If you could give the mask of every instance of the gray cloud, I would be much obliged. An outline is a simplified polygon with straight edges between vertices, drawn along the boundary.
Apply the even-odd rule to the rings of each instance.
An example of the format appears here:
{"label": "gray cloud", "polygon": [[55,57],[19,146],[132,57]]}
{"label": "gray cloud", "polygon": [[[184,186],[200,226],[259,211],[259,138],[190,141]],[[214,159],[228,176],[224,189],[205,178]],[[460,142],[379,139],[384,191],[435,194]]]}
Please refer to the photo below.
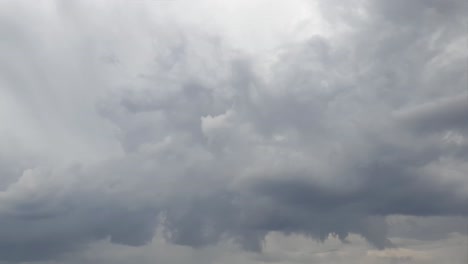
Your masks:
{"label": "gray cloud", "polygon": [[[317,6],[332,32],[329,36],[319,35],[292,42],[280,42],[277,48],[263,54],[260,43],[254,54],[241,49],[248,41],[235,44],[234,38],[203,24],[194,23],[191,17],[181,18],[178,10],[182,1],[154,10],[147,2],[102,8],[106,1],[65,4],[48,1],[36,14],[22,4],[5,3],[0,30],[8,39],[0,44],[5,56],[0,66],[2,125],[0,143],[7,151],[0,151],[1,192],[0,197],[0,260],[15,262],[58,259],[66,253],[84,251],[87,244],[108,239],[112,243],[139,247],[151,242],[158,227],[167,241],[179,245],[201,248],[231,239],[247,250],[260,251],[269,233],[300,234],[324,242],[332,233],[345,243],[351,234],[358,234],[379,249],[398,246],[389,235],[403,236],[395,223],[388,225],[388,218],[396,216],[450,219],[467,215],[468,200],[466,118],[468,114],[465,37],[463,27],[467,22],[465,1],[417,1],[411,2],[363,1],[353,7],[343,3],[321,2]],[[451,232],[463,232],[458,224],[436,236],[437,240]],[[410,236],[430,238],[426,227]]]}

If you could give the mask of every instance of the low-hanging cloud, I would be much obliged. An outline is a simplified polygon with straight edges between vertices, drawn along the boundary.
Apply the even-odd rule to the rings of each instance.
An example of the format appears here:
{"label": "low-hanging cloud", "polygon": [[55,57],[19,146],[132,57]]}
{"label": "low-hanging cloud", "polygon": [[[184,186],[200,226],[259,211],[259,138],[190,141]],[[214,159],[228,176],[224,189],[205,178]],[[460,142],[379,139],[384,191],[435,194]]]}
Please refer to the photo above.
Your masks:
{"label": "low-hanging cloud", "polygon": [[106,1],[71,3],[50,1],[34,14],[22,1],[2,4],[0,32],[7,38],[1,43],[0,116],[4,121],[0,128],[0,171],[2,178],[0,197],[0,260],[13,261],[48,260],[70,251],[79,250],[92,241],[108,239],[113,243],[140,246],[150,242],[157,227],[162,228],[167,241],[196,248],[216,243],[224,239],[233,240],[248,250],[261,250],[264,237],[272,231],[304,235],[323,241],[332,233],[345,243],[350,233],[359,234],[378,249],[395,246],[388,238],[387,216],[447,217],[468,215],[468,203],[466,118],[468,114],[466,52],[461,46],[467,39],[462,26],[467,23],[465,1],[413,1],[403,12],[402,1],[358,1],[357,7],[343,7],[341,3],[321,1],[315,6],[332,32],[281,44],[267,52],[242,52],[250,42],[229,43],[238,35],[222,35],[215,26],[193,23],[193,17],[182,18],[179,10],[185,2],[157,4],[146,1],[116,3],[104,8]]}

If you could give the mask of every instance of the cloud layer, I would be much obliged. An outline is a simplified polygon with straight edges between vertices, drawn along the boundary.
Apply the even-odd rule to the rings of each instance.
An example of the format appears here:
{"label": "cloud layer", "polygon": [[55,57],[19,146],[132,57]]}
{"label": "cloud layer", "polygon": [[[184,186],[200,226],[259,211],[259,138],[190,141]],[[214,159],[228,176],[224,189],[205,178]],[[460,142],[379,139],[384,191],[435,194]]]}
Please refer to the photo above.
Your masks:
{"label": "cloud layer", "polygon": [[[269,4],[265,1],[228,3],[204,0],[197,3],[181,1],[48,1],[32,4],[25,1],[7,1],[0,4],[0,33],[5,37],[0,43],[0,175],[0,260],[18,262],[56,259],[64,254],[84,251],[88,245],[106,240],[116,244],[142,246],[151,242],[158,228],[167,242],[197,248],[232,240],[246,250],[260,251],[268,235],[274,233],[300,235],[323,241],[333,235],[345,243],[351,233],[361,236],[379,250],[400,245],[389,238],[392,233],[402,237],[408,221],[389,223],[389,218],[420,219],[412,238],[439,239],[453,232],[463,232],[463,225],[452,221],[468,214],[468,141],[466,137],[468,116],[466,26],[468,22],[466,1],[357,1],[346,3],[339,1],[294,1],[290,3]],[[442,231],[434,237],[425,225],[440,227]],[[372,256],[409,253],[403,250],[396,253],[374,252]]]}

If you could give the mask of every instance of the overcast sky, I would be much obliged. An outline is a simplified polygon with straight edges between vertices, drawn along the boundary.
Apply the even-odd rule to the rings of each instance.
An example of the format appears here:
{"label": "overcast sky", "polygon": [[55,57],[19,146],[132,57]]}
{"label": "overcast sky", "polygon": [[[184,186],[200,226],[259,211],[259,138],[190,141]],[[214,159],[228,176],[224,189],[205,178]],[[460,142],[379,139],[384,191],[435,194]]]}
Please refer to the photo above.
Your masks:
{"label": "overcast sky", "polygon": [[303,264],[307,263],[340,264],[460,264],[468,262],[468,0],[54,0],[0,0],[0,263],[77,264],[165,263],[172,264]]}

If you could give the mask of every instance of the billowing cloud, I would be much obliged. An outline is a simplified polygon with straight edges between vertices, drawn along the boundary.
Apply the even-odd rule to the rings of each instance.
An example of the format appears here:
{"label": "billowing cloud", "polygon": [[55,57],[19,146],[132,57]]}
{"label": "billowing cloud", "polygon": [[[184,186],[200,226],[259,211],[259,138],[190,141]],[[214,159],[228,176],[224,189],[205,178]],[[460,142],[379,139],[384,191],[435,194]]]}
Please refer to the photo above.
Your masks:
{"label": "billowing cloud", "polygon": [[[33,4],[20,1],[0,3],[1,34],[0,115],[3,121],[0,125],[0,260],[17,262],[55,259],[65,255],[85,252],[87,246],[106,241],[115,244],[142,247],[150,243],[159,229],[166,242],[198,249],[231,240],[248,251],[261,251],[271,234],[296,235],[324,241],[332,235],[346,244],[351,235],[359,235],[380,251],[370,251],[369,258],[430,261],[431,256],[408,249],[398,249],[400,239],[445,239],[454,232],[463,232],[462,217],[468,216],[468,146],[466,137],[468,110],[466,62],[467,56],[465,27],[468,22],[465,1],[356,1],[352,4],[339,1],[298,1],[271,4],[264,1],[228,3],[206,0],[198,2],[181,1],[48,1]],[[441,229],[434,235],[429,234],[432,225]],[[407,232],[411,220],[420,224]]]}

